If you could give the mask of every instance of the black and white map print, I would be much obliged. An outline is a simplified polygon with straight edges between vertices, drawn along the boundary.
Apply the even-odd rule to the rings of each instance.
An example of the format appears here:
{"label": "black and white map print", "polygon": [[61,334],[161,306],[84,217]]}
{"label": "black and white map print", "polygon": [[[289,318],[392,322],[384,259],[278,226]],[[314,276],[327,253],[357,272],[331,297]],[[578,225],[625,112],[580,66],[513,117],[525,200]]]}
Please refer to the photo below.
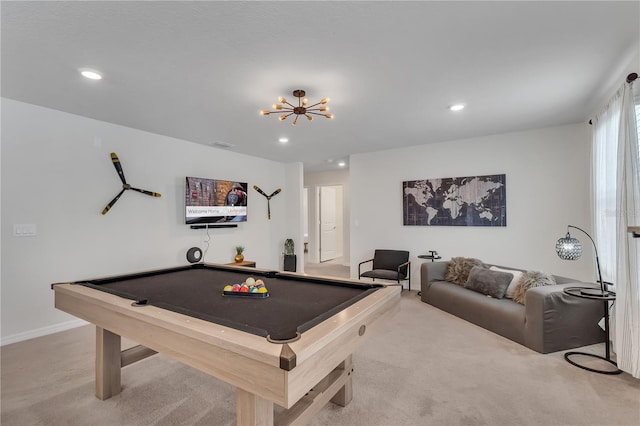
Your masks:
{"label": "black and white map print", "polygon": [[494,175],[418,180],[403,182],[403,224],[421,226],[506,226],[506,174]]}

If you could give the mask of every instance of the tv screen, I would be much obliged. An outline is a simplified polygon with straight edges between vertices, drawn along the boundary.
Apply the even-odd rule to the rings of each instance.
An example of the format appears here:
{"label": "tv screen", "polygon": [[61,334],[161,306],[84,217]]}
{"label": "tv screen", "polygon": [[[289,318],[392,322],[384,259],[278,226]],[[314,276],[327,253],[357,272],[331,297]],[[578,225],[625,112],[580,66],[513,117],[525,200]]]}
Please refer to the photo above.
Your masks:
{"label": "tv screen", "polygon": [[247,182],[241,182],[192,177],[186,177],[185,200],[185,224],[202,224],[236,222],[243,222],[247,220]]}

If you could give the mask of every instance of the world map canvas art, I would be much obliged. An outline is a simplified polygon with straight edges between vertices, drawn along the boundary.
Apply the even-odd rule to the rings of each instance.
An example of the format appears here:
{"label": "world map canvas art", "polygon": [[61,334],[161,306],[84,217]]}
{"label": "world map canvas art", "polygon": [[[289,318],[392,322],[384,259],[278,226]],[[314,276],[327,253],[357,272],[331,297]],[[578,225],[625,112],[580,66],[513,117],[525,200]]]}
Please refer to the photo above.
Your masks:
{"label": "world map canvas art", "polygon": [[413,226],[506,226],[506,174],[493,175],[403,181],[403,225]]}

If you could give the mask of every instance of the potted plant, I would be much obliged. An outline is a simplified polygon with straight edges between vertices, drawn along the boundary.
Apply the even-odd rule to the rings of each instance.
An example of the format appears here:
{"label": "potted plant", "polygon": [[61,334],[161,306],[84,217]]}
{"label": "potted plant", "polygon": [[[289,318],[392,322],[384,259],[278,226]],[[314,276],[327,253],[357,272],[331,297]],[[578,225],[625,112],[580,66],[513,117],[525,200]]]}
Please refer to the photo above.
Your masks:
{"label": "potted plant", "polygon": [[296,272],[296,257],[294,247],[294,241],[291,239],[286,239],[284,245],[284,271]]}
{"label": "potted plant", "polygon": [[234,259],[236,263],[240,263],[243,262],[244,258],[243,251],[244,251],[244,247],[242,246],[235,246],[236,254]]}

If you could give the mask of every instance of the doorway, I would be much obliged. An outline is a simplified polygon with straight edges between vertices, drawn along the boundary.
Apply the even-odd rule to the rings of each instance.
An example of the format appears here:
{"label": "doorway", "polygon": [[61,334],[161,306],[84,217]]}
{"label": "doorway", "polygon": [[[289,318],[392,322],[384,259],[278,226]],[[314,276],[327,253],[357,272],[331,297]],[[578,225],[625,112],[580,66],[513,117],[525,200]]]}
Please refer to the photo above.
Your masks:
{"label": "doorway", "polygon": [[320,186],[318,195],[319,213],[319,259],[321,263],[331,261],[339,258],[343,256],[342,250],[343,242],[343,190],[342,185],[332,185],[330,186]]}

